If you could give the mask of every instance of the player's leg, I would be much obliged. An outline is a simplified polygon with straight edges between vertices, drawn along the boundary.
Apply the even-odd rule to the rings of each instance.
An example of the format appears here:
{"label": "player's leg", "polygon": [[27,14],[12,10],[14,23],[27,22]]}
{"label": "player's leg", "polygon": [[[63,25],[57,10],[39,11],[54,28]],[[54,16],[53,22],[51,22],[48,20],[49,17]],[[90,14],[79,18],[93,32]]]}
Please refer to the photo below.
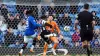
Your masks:
{"label": "player's leg", "polygon": [[88,44],[88,48],[90,52],[91,55],[92,53],[92,48],[89,40]]}
{"label": "player's leg", "polygon": [[82,47],[86,49],[87,51],[87,55],[90,56],[90,42],[86,40],[82,42]]}
{"label": "player's leg", "polygon": [[90,43],[86,40],[85,40],[83,41],[82,42],[82,47],[87,50],[87,55],[90,56],[90,52],[88,44]]}
{"label": "player's leg", "polygon": [[44,49],[43,56],[46,56],[47,49],[48,47],[48,45],[45,41]]}
{"label": "player's leg", "polygon": [[87,31],[85,34],[84,32],[85,36],[84,34],[84,39],[85,41],[83,43],[83,47],[85,47],[87,51],[87,55],[90,56],[90,54],[92,54],[90,42],[92,40],[93,36],[93,32],[91,31]]}
{"label": "player's leg", "polygon": [[54,45],[52,49],[54,55],[56,55],[55,51],[57,47],[59,42],[58,41],[57,37],[52,37],[50,38],[53,43],[54,41]]}
{"label": "player's leg", "polygon": [[90,55],[89,52],[88,48],[88,44],[87,40],[86,31],[85,33],[82,29],[80,32],[80,35],[82,43],[82,47],[87,50],[87,52],[88,56]]}
{"label": "player's leg", "polygon": [[37,38],[34,38],[33,41],[32,45],[30,49],[30,52],[35,52],[33,50],[36,44],[37,40]]}
{"label": "player's leg", "polygon": [[90,34],[88,41],[88,46],[90,47],[88,47],[90,51],[91,55],[92,53],[92,48],[90,42],[91,40],[92,42],[93,36],[94,35],[92,29],[90,33],[89,36]]}
{"label": "player's leg", "polygon": [[90,42],[90,40],[88,40],[87,43],[88,47],[87,48],[87,52],[88,56],[90,56],[91,53],[92,55],[92,48]]}
{"label": "player's leg", "polygon": [[87,41],[87,46],[86,51],[87,49],[87,55],[90,56],[90,54],[92,54],[91,48],[90,45],[90,41]]}
{"label": "player's leg", "polygon": [[80,32],[80,35],[82,43],[82,47],[85,48],[87,47],[87,38],[86,37],[88,36],[85,36],[85,31],[84,33],[85,29],[84,31],[82,29]]}
{"label": "player's leg", "polygon": [[33,40],[32,47],[31,45],[30,52],[35,52],[33,50],[35,46],[37,41],[36,34],[32,35],[30,38],[34,39]]}
{"label": "player's leg", "polygon": [[83,48],[87,48],[88,44],[87,40],[83,41],[82,42],[82,46]]}
{"label": "player's leg", "polygon": [[89,41],[85,39],[81,39],[85,41],[82,41],[82,47],[86,49],[87,51],[87,55],[90,56],[89,44]]}
{"label": "player's leg", "polygon": [[51,39],[52,42],[53,40],[54,44],[53,48],[56,49],[59,42],[58,41],[57,37],[53,37],[49,38]]}
{"label": "player's leg", "polygon": [[88,31],[87,39],[87,43],[88,47],[87,48],[87,52],[88,56],[90,56],[91,53],[92,55],[92,49],[90,44],[90,40],[91,42],[93,38],[93,31],[91,30]]}
{"label": "player's leg", "polygon": [[19,56],[22,56],[22,54],[27,45],[28,41],[29,40],[27,36],[24,36],[24,44],[19,53]]}

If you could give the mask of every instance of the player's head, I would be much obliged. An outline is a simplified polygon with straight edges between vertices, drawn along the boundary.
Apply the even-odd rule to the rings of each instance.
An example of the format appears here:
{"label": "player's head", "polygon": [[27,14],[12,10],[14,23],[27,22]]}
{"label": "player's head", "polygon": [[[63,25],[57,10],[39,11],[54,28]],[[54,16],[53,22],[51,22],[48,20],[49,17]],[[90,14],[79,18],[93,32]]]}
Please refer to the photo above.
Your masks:
{"label": "player's head", "polygon": [[42,16],[41,17],[42,20],[46,20],[47,18],[48,17],[44,15]]}
{"label": "player's head", "polygon": [[27,10],[26,13],[26,15],[29,15],[34,16],[35,12],[34,10]]}
{"label": "player's head", "polygon": [[87,4],[84,4],[84,9],[87,9],[88,11],[89,7],[89,4],[85,3]]}
{"label": "player's head", "polygon": [[45,23],[45,29],[47,30],[51,30],[52,27],[53,26],[47,23]]}
{"label": "player's head", "polygon": [[26,14],[27,10],[26,8],[23,13]]}
{"label": "player's head", "polygon": [[48,18],[49,21],[52,21],[53,19],[53,15],[49,15]]}

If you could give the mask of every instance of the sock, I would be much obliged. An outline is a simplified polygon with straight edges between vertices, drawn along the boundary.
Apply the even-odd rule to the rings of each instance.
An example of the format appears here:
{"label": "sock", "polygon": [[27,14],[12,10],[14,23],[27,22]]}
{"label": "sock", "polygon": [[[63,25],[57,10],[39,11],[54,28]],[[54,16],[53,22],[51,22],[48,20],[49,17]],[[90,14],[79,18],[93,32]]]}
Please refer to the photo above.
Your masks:
{"label": "sock", "polygon": [[55,43],[52,49],[54,55],[57,55],[55,51],[58,45],[58,43]]}
{"label": "sock", "polygon": [[86,48],[87,50],[87,55],[90,56],[90,51],[88,47]]}
{"label": "sock", "polygon": [[91,55],[92,53],[92,49],[90,45],[88,48],[90,52]]}
{"label": "sock", "polygon": [[23,49],[21,49],[19,53],[23,53]]}
{"label": "sock", "polygon": [[32,45],[31,48],[32,51],[34,49],[34,45]]}
{"label": "sock", "polygon": [[54,48],[52,48],[52,51],[54,55],[57,55]]}

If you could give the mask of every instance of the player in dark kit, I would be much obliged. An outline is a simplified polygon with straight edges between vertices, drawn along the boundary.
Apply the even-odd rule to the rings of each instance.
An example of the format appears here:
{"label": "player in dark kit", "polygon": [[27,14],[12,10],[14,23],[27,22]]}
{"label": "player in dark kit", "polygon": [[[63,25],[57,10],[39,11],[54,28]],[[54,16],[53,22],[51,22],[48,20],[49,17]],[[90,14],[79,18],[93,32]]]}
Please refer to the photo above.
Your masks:
{"label": "player in dark kit", "polygon": [[[48,45],[50,45],[52,41],[54,44],[54,45],[51,50],[55,56],[56,54],[57,56],[56,52],[55,52],[59,42],[57,36],[57,35],[54,31],[54,30],[58,30],[57,31],[60,35],[60,30],[56,22],[52,20],[53,18],[51,15],[47,18],[46,16],[42,16],[42,20],[43,18],[42,23],[44,26],[43,28],[45,29],[42,29],[42,31],[40,35],[38,37],[39,40],[41,38],[45,41],[44,48],[43,56],[46,56],[47,51],[48,47]],[[63,38],[63,36],[59,35],[62,40]],[[66,51],[65,53],[67,53]]]}
{"label": "player in dark kit", "polygon": [[77,26],[79,22],[79,24],[81,29],[80,30],[80,35],[82,43],[82,47],[87,49],[87,52],[88,56],[90,56],[91,53],[90,42],[91,41],[93,37],[93,33],[95,22],[93,19],[93,15],[89,12],[88,13],[89,5],[90,4],[84,4],[84,11],[80,12],[78,15],[77,19],[75,21],[75,26],[74,24],[75,30],[78,30]]}

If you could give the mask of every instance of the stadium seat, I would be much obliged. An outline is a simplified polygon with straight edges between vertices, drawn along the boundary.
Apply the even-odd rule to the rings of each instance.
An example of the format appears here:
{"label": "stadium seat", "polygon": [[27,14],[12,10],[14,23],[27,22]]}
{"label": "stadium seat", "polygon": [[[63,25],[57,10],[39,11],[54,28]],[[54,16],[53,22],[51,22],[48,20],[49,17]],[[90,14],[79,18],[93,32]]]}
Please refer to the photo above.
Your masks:
{"label": "stadium seat", "polygon": [[17,12],[16,5],[7,5],[8,12],[13,14],[14,16]]}

